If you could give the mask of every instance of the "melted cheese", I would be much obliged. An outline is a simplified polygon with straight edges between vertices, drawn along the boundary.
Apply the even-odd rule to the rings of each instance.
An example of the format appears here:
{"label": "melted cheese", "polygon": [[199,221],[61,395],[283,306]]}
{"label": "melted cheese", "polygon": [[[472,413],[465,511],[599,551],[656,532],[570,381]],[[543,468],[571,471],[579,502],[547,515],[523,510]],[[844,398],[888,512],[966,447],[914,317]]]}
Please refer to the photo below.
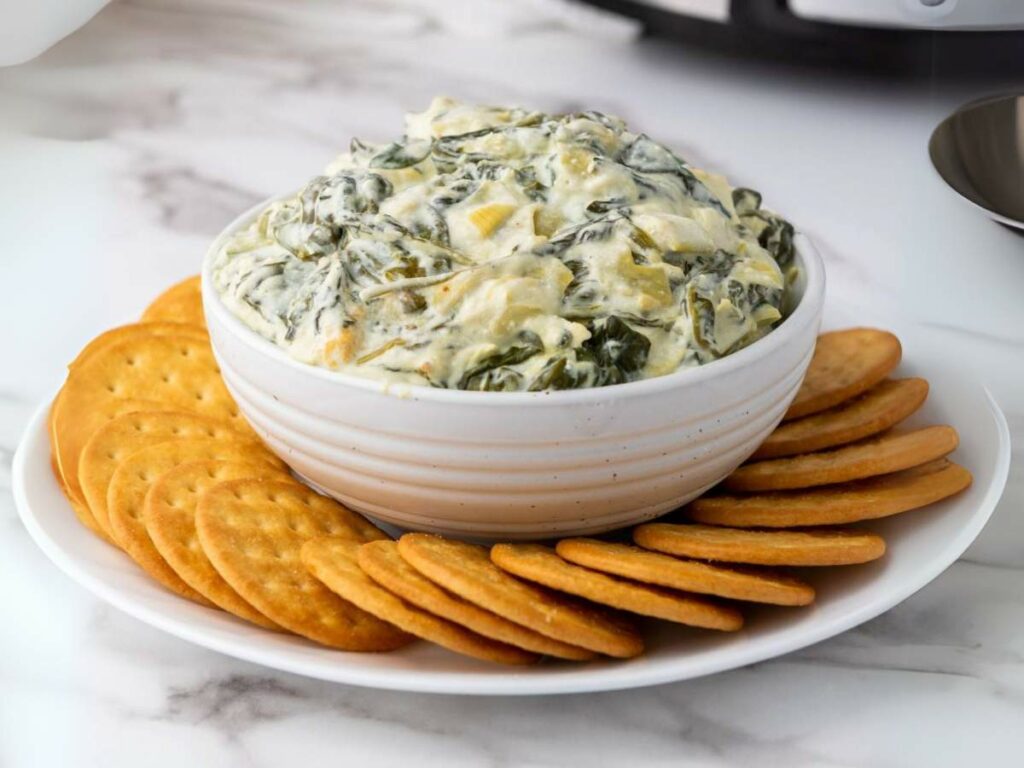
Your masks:
{"label": "melted cheese", "polygon": [[792,227],[761,206],[758,193],[732,189],[723,177],[695,169],[646,136],[630,132],[621,121],[597,113],[551,116],[519,109],[475,106],[437,98],[427,111],[407,117],[405,136],[391,144],[371,145],[358,141],[294,197],[271,204],[254,223],[231,237],[216,258],[214,281],[227,306],[253,329],[305,362],[383,380],[445,387],[506,390],[596,386],[660,375],[713,360],[756,340],[779,321],[785,283],[781,269],[791,255]]}

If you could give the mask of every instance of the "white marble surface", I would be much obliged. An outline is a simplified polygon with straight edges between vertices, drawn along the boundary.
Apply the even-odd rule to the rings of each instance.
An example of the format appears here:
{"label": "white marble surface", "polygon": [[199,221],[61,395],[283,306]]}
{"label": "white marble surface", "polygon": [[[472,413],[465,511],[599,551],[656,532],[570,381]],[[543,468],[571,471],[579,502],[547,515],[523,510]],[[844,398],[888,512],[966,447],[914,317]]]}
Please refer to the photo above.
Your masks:
{"label": "white marble surface", "polygon": [[206,241],[237,211],[312,174],[353,136],[386,137],[404,110],[423,107],[433,93],[559,109],[584,105],[621,114],[690,156],[753,186],[816,239],[828,259],[831,297],[890,311],[948,330],[952,352],[997,394],[1019,445],[1024,439],[1024,240],[962,206],[933,177],[924,148],[932,125],[960,101],[1015,84],[880,81],[736,61],[633,38],[633,29],[538,2],[245,2],[226,0],[137,0],[113,4],[80,31],[31,64],[0,71],[0,224],[4,284],[0,384],[0,766],[247,765],[572,765],[998,766],[1020,764],[1024,735],[1024,460],[1015,461],[1006,495],[988,529],[962,560],[911,600],[857,630],[774,662],[702,680],[633,692],[546,699],[471,699],[383,693],[312,682],[221,657],[161,634],[99,603],[46,562],[16,518],[9,490],[10,456],[32,408],[57,386],[65,362],[98,330],[133,317],[148,297],[172,279],[195,271]]}

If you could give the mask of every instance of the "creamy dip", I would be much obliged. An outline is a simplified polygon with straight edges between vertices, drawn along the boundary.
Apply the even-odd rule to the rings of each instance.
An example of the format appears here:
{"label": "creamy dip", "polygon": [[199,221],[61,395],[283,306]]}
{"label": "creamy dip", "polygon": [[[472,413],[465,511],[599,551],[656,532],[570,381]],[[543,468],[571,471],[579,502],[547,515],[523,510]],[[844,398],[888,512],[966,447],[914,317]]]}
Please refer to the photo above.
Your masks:
{"label": "creamy dip", "polygon": [[252,223],[229,238],[214,258],[213,283],[229,309],[251,328],[303,362],[374,379],[458,389],[508,391],[594,387],[659,376],[726,356],[765,335],[780,320],[786,271],[793,259],[792,225],[762,207],[759,193],[730,187],[723,177],[694,168],[648,136],[630,132],[621,120],[595,112],[550,115],[514,108],[470,106],[438,97],[425,112],[407,116],[405,136],[390,144],[374,145],[358,141],[295,196],[270,204]]}

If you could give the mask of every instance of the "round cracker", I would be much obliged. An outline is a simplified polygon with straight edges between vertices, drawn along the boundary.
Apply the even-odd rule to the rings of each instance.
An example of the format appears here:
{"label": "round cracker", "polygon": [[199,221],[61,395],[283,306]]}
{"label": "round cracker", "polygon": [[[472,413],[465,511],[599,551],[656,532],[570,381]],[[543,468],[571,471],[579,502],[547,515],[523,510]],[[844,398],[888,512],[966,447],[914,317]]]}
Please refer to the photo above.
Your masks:
{"label": "round cracker", "polygon": [[740,467],[722,482],[722,488],[737,492],[752,492],[808,488],[868,478],[900,471],[946,456],[958,447],[958,434],[951,426],[931,426],[904,433],[891,433],[828,451],[752,463]]}
{"label": "round cracker", "polygon": [[506,544],[493,545],[490,555],[493,562],[504,570],[516,576],[552,589],[625,611],[692,626],[725,631],[739,630],[743,623],[742,614],[736,609],[691,596],[624,580],[567,562],[550,547],[533,544]]}
{"label": "round cracker", "polygon": [[206,324],[201,295],[201,279],[199,275],[194,275],[175,284],[159,295],[143,312],[142,320],[146,322],[161,321],[170,321],[191,324],[205,328]]}
{"label": "round cracker", "polygon": [[808,416],[781,424],[755,452],[751,458],[757,460],[807,453],[853,442],[885,431],[907,418],[921,407],[928,396],[928,382],[919,378],[884,380],[860,396],[833,408]]}
{"label": "round cracker", "polygon": [[825,333],[818,337],[814,353],[801,386],[785,415],[784,420],[795,419],[833,407],[862,393],[881,381],[895,369],[901,358],[901,345],[896,336],[886,331],[869,328],[855,328]]}
{"label": "round cracker", "polygon": [[503,571],[491,562],[487,548],[428,534],[412,533],[402,536],[398,543],[399,552],[403,559],[423,575],[445,589],[485,609],[554,639],[611,656],[625,658],[639,655],[643,650],[643,641],[635,627],[613,615],[547,591],[517,579]]}
{"label": "round cracker", "polygon": [[834,529],[797,531],[793,530],[762,531],[691,524],[684,525],[660,523],[640,525],[633,532],[633,539],[641,547],[677,556],[706,560],[769,566],[835,566],[865,563],[882,557],[886,550],[885,540],[876,534],[855,530]]}
{"label": "round cracker", "polygon": [[91,433],[109,419],[100,415],[113,400],[148,400],[166,409],[183,410],[224,419],[236,425],[238,430],[254,436],[222,382],[219,371],[208,343],[187,337],[144,335],[123,340],[95,351],[71,371],[55,407],[54,430],[58,437],[58,458],[62,473],[73,492],[82,494],[77,482],[77,466],[80,453]]}
{"label": "round cracker", "polygon": [[456,653],[487,661],[516,665],[535,663],[540,657],[516,647],[492,640],[412,605],[377,584],[362,571],[357,562],[358,543],[345,539],[326,537],[307,541],[301,549],[302,561],[313,575],[338,595],[365,611],[416,637],[432,642]]}
{"label": "round cracker", "polygon": [[65,422],[65,431],[62,435],[57,433],[54,426],[53,448],[57,459],[57,465],[66,493],[73,504],[78,502],[88,513],[89,519],[88,526],[100,532],[106,537],[106,533],[96,521],[88,505],[78,477],[78,464],[81,451],[91,435],[104,424],[121,415],[138,411],[161,410],[163,405],[153,400],[134,399],[113,399],[101,402],[90,412],[75,414],[73,418]]}
{"label": "round cracker", "polygon": [[87,504],[78,501],[67,486],[55,463],[50,463],[60,488],[80,523],[100,538],[110,544],[116,546],[113,540],[99,525]]}
{"label": "round cracker", "polygon": [[235,439],[252,439],[247,435],[240,434],[229,422],[192,413],[161,410],[134,411],[113,418],[97,429],[84,447],[78,462],[78,480],[87,503],[98,526],[109,536],[111,531],[107,507],[107,493],[111,478],[120,463],[126,458],[142,448],[171,440],[192,438]]}
{"label": "round cracker", "polygon": [[788,606],[806,605],[813,602],[815,594],[813,587],[791,576],[750,569],[735,569],[677,558],[627,545],[591,539],[564,539],[556,545],[557,554],[575,564],[645,583],[686,591],[751,602]]}
{"label": "round cracker", "polygon": [[181,464],[166,472],[153,483],[144,500],[143,518],[146,530],[160,555],[185,583],[223,610],[257,625],[276,630],[281,628],[242,598],[217,572],[200,546],[195,525],[195,513],[200,495],[215,484],[235,479],[290,479],[285,471],[259,463],[201,460]]}
{"label": "round cracker", "polygon": [[101,350],[121,342],[142,336],[167,336],[188,337],[209,344],[209,335],[204,327],[187,323],[159,321],[134,323],[116,327],[104,332],[90,341],[69,365],[69,370],[77,367]]}
{"label": "round cracker", "polygon": [[195,517],[197,534],[203,550],[219,574],[252,606],[284,628],[324,645],[351,651],[387,651],[409,643],[409,636],[336,595],[311,574],[301,562],[300,549],[308,540],[325,536],[343,537],[359,543],[387,537],[354,512],[296,482],[245,479],[214,484],[200,496]]}
{"label": "round cracker", "polygon": [[54,426],[54,420],[53,416],[56,402],[56,397],[48,412],[47,419],[47,429],[50,440],[50,459],[51,469],[60,488],[80,523],[103,540],[113,544],[112,540],[107,535],[100,527],[86,504],[70,488],[61,470],[58,458],[58,441]]}
{"label": "round cracker", "polygon": [[264,463],[273,468],[283,469],[284,465],[260,443],[237,438],[233,439],[194,438],[171,440],[144,447],[128,456],[120,462],[110,480],[107,496],[108,521],[113,539],[136,563],[161,584],[181,595],[205,605],[211,604],[208,600],[185,583],[160,555],[146,531],[143,515],[146,494],[153,483],[166,472],[183,463],[198,460],[214,460]]}
{"label": "round cracker", "polygon": [[692,502],[687,509],[690,518],[701,523],[745,528],[750,527],[783,528],[842,524],[884,517],[926,506],[963,491],[971,484],[971,475],[968,470],[946,459],[940,459],[900,472],[841,485],[794,491],[781,491],[745,496],[720,495],[703,497]]}
{"label": "round cracker", "polygon": [[[112,329],[101,334],[88,343],[68,366],[69,370],[76,368],[99,351],[123,341],[142,336],[187,336],[209,344],[208,333],[201,327],[181,323],[163,322],[129,324]],[[62,386],[51,410],[50,427],[51,441],[56,459],[57,470],[61,477],[62,485],[77,512],[77,507],[84,509],[84,515],[79,515],[83,523],[106,538],[106,534],[99,530],[86,506],[86,502],[77,483],[77,463],[61,464],[67,457],[62,455],[58,447],[60,440],[55,425],[54,415],[59,401],[64,392]],[[92,424],[84,423],[81,431],[86,437],[100,423],[96,422]],[[77,420],[88,422],[88,414],[84,414]],[[148,401],[147,406],[157,406],[156,401]]]}
{"label": "round cracker", "polygon": [[360,547],[357,558],[360,568],[373,580],[408,603],[467,628],[480,635],[533,652],[568,660],[587,660],[595,658],[596,654],[589,650],[557,641],[499,616],[444,590],[418,572],[402,559],[395,542],[383,540],[366,543]]}

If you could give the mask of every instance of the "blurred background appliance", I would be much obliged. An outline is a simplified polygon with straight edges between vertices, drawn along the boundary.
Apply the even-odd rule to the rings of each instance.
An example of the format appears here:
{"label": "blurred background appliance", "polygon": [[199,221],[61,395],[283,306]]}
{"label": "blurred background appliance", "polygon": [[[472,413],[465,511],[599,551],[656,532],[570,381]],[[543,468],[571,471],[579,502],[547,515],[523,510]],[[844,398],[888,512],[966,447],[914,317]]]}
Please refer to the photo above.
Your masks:
{"label": "blurred background appliance", "polygon": [[722,51],[726,53],[900,73],[944,76],[1024,73],[1024,0],[584,0],[592,5],[641,20],[648,34]]}

